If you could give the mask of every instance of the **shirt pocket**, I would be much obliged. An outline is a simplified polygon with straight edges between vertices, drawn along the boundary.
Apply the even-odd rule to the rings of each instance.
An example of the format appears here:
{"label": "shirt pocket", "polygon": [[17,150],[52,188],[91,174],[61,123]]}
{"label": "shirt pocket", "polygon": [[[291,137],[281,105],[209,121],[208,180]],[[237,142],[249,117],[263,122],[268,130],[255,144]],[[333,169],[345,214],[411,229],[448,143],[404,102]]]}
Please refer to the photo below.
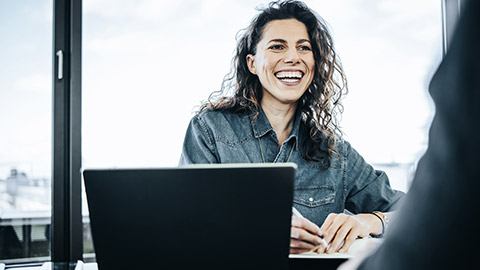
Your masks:
{"label": "shirt pocket", "polygon": [[309,207],[316,207],[333,203],[335,200],[335,191],[334,187],[330,186],[317,186],[319,187],[297,188],[294,191],[294,202],[301,205]]}

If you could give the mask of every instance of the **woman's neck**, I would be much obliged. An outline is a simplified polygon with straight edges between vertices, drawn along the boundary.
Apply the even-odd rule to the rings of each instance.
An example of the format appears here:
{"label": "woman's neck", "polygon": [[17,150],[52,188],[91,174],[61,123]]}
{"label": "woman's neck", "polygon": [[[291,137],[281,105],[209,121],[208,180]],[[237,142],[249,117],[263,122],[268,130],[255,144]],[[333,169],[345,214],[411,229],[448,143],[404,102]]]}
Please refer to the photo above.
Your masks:
{"label": "woman's neck", "polygon": [[261,105],[264,112],[272,127],[276,131],[278,141],[280,146],[287,139],[291,132],[293,126],[296,103],[290,104],[272,104],[268,102],[264,102],[262,99]]}

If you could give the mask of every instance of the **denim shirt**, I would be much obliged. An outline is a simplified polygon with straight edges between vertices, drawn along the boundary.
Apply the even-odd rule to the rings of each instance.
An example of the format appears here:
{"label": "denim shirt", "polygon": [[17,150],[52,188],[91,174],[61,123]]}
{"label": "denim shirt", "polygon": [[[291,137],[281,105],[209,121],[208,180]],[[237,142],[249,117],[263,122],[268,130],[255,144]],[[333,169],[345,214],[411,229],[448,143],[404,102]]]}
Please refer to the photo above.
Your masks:
{"label": "denim shirt", "polygon": [[253,163],[272,162],[276,163],[289,162],[294,162],[297,166],[294,188],[294,198],[293,205],[306,218],[320,226],[330,213],[341,213],[346,209],[354,214],[375,211],[390,211],[404,194],[391,188],[387,175],[381,171],[374,170],[346,141],[338,140],[335,147],[340,156],[331,158],[331,166],[324,170],[319,162],[307,161],[300,144],[308,134],[300,126],[302,122],[301,112],[296,113],[294,122],[290,136],[279,146],[276,134],[262,109],[256,117],[252,114],[234,113],[205,109],[193,117],[187,129],[179,165],[202,163]]}

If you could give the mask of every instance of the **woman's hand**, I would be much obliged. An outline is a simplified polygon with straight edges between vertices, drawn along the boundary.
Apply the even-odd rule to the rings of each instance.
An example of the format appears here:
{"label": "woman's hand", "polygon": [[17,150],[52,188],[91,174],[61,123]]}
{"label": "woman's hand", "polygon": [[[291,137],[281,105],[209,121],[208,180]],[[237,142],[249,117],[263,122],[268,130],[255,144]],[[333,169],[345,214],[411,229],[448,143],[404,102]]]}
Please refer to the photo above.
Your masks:
{"label": "woman's hand", "polygon": [[331,254],[335,252],[343,253],[348,251],[348,250],[358,236],[362,238],[372,234],[380,234],[382,231],[382,225],[380,220],[375,215],[370,214],[347,215],[342,213],[338,214],[332,214],[329,214],[319,231],[323,232],[323,237],[326,242],[330,244],[328,249],[322,246],[319,246],[317,252],[320,253],[326,253]]}
{"label": "woman's hand", "polygon": [[318,226],[307,219],[300,217],[292,216],[291,238],[290,247],[290,254],[297,254],[306,252],[311,251],[318,250],[318,246],[321,246],[321,241],[320,236],[322,236],[321,230]]}

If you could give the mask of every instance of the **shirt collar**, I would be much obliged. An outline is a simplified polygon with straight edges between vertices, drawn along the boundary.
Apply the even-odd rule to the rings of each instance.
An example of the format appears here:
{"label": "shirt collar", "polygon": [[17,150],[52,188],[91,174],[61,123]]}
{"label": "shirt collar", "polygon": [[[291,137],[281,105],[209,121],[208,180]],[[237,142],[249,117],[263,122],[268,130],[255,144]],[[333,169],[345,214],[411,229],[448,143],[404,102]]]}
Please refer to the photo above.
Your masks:
{"label": "shirt collar", "polygon": [[[254,135],[255,139],[263,136],[274,129],[270,124],[262,108],[260,108],[259,112],[251,114],[250,117]],[[298,150],[298,137],[302,116],[302,111],[297,108],[294,118],[295,118],[291,133],[287,140],[295,139],[297,143],[295,148]]]}

